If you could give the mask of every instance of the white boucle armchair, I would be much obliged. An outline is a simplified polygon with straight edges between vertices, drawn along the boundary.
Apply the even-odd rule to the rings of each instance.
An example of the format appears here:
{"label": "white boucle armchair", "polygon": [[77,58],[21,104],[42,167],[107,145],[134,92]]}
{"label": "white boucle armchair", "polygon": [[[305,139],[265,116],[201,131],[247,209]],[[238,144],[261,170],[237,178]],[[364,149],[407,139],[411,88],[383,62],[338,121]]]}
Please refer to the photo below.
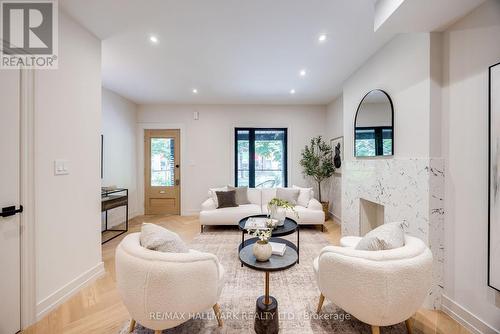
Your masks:
{"label": "white boucle armchair", "polygon": [[371,251],[356,250],[352,247],[346,247],[328,246],[323,248],[318,258],[314,259],[314,269],[321,294],[318,309],[319,314],[325,297],[335,304],[361,321],[372,326],[372,333],[379,333],[379,326],[389,326],[405,321],[408,329],[411,334],[410,318],[421,306],[430,289],[432,280],[432,253],[420,239],[405,235],[405,246],[393,250]]}
{"label": "white boucle armchair", "polygon": [[172,328],[186,321],[197,314],[213,307],[219,326],[223,326],[219,307],[217,302],[222,290],[224,271],[215,255],[192,250],[187,253],[167,253],[149,250],[140,245],[140,233],[132,233],[124,238],[116,250],[116,273],[117,287],[125,305],[131,316],[130,333],[134,329],[136,321],[145,327],[153,330],[158,333],[165,329]]}

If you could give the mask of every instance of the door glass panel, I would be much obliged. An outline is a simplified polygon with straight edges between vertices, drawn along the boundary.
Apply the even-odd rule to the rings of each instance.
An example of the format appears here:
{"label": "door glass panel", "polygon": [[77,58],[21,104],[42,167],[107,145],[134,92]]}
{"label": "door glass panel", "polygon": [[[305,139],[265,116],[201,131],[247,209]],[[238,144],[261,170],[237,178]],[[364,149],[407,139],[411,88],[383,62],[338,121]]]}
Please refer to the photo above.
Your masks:
{"label": "door glass panel", "polygon": [[237,133],[237,160],[236,164],[237,182],[238,186],[249,186],[249,130],[239,130]]}
{"label": "door glass panel", "polygon": [[174,138],[151,138],[151,186],[167,187],[174,186],[175,171]]}
{"label": "door glass panel", "polygon": [[284,131],[280,130],[255,130],[255,188],[263,188],[284,187],[284,166],[285,164]]}

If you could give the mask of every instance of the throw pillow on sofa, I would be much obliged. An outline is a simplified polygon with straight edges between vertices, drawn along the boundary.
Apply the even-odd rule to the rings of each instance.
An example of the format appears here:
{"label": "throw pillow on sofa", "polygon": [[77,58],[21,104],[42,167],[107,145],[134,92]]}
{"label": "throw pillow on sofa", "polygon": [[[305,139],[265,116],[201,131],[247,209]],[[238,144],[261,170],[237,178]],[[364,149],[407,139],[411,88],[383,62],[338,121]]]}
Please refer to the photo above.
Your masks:
{"label": "throw pillow on sofa", "polygon": [[396,222],[384,224],[374,229],[366,234],[358,243],[355,248],[357,250],[366,250],[371,251],[388,250],[405,246],[404,245],[404,231],[401,223]]}
{"label": "throw pillow on sofa", "polygon": [[216,208],[218,205],[218,201],[216,193],[218,191],[228,191],[228,188],[226,187],[221,187],[219,188],[210,188],[208,192],[208,196],[214,201]]}
{"label": "throw pillow on sofa", "polygon": [[229,191],[216,191],[217,199],[218,200],[218,204],[217,208],[239,207],[238,206],[236,202],[236,192],[235,190],[231,190]]}
{"label": "throw pillow on sofa", "polygon": [[234,190],[236,193],[236,203],[239,205],[251,204],[248,198],[248,193],[247,195],[248,189],[248,187],[234,187],[229,185],[227,186],[228,190]]}
{"label": "throw pillow on sofa", "polygon": [[293,189],[299,189],[300,191],[299,196],[297,200],[297,204],[300,206],[306,207],[309,205],[309,201],[313,198],[313,188],[305,188],[294,185],[293,184]]}
{"label": "throw pillow on sofa", "polygon": [[180,237],[175,233],[167,229],[157,225],[148,223],[143,223],[141,228],[140,241],[141,246],[148,249],[156,251],[164,252],[181,253],[185,253],[189,252],[189,249]]}
{"label": "throw pillow on sofa", "polygon": [[277,188],[276,193],[276,198],[280,198],[279,199],[288,201],[293,206],[297,205],[297,201],[300,193],[300,189],[286,188]]}

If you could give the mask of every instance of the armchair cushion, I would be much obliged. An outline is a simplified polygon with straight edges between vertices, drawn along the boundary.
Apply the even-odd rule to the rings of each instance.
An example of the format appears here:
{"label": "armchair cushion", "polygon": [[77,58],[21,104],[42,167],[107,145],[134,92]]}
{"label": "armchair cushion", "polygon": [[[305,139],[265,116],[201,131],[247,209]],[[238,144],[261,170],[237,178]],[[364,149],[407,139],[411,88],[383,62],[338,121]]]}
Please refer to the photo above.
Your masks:
{"label": "armchair cushion", "polygon": [[185,253],[189,252],[189,249],[179,236],[175,233],[155,224],[143,223],[141,228],[140,241],[141,246],[150,250],[164,252],[181,253]]}
{"label": "armchair cushion", "polygon": [[404,232],[401,223],[396,222],[394,223],[390,223],[384,224],[374,229],[366,234],[358,243],[355,248],[358,250],[370,250],[368,251],[387,250],[397,248],[404,246]]}

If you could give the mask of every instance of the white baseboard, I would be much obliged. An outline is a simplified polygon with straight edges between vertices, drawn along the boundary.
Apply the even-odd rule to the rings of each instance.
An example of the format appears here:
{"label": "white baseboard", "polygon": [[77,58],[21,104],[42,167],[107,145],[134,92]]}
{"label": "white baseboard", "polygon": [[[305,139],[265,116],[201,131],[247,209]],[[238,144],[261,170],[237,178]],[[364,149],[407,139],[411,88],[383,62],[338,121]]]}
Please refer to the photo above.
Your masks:
{"label": "white baseboard", "polygon": [[192,216],[199,215],[200,211],[201,210],[184,210],[181,212],[181,216]]}
{"label": "white baseboard", "polygon": [[330,215],[335,219],[335,221],[341,224],[342,220],[341,217],[340,217],[332,212],[330,211],[329,210]]}
{"label": "white baseboard", "polygon": [[478,334],[499,334],[500,332],[496,330],[488,324],[483,321],[459,304],[443,294],[442,296],[441,307],[442,311],[473,333]]}
{"label": "white baseboard", "polygon": [[78,291],[92,282],[104,274],[105,271],[103,262],[100,262],[95,266],[82,274],[55,292],[46,298],[39,302],[36,306],[36,320],[38,321],[41,319],[51,311],[74,295]]}

